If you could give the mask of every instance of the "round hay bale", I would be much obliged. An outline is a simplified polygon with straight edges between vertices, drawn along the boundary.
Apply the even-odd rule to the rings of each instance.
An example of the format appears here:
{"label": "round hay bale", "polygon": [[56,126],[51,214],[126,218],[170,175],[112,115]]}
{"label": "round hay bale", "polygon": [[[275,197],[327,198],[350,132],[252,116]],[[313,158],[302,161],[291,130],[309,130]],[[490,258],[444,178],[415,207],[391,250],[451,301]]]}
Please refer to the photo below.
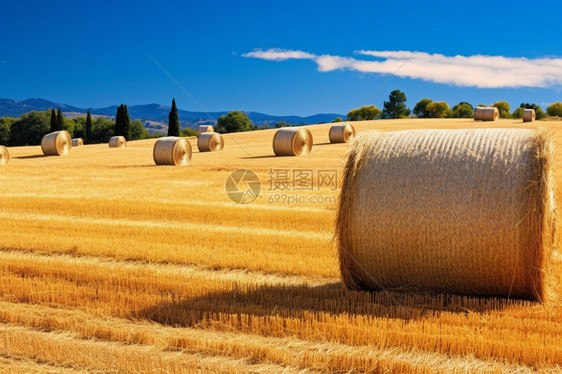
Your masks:
{"label": "round hay bale", "polygon": [[74,147],[79,146],[83,146],[84,144],[83,139],[81,138],[73,138],[72,141],[72,146]]}
{"label": "round hay bale", "polygon": [[156,165],[165,165],[184,166],[189,164],[192,156],[192,149],[190,144],[186,139],[178,137],[165,137],[159,139],[155,144],[153,150],[153,158]]}
{"label": "round hay bale", "polygon": [[199,137],[202,133],[209,132],[214,132],[214,127],[210,125],[200,125],[197,130],[197,137]]}
{"label": "round hay bale", "polygon": [[354,127],[350,124],[344,124],[340,125],[335,125],[330,128],[329,133],[329,139],[331,143],[347,143],[351,141],[355,136],[355,131]]}
{"label": "round hay bale", "polygon": [[41,141],[41,148],[45,156],[55,155],[58,156],[67,155],[70,151],[72,147],[72,141],[69,133],[63,130],[50,133],[44,136]]}
{"label": "round hay bale", "polygon": [[313,144],[313,138],[311,132],[305,128],[281,128],[275,134],[273,140],[273,149],[276,156],[303,156],[309,154]]}
{"label": "round hay bale", "polygon": [[485,107],[476,107],[474,113],[474,120],[477,121],[477,120],[480,121],[482,120],[482,117]]}
{"label": "round hay bale", "polygon": [[0,165],[5,165],[9,162],[10,158],[10,156],[8,150],[5,146],[0,146]]}
{"label": "round hay bale", "polygon": [[109,145],[109,147],[116,148],[123,148],[125,147],[127,143],[126,139],[122,136],[114,136],[110,138],[108,143]]}
{"label": "round hay bale", "polygon": [[555,209],[553,169],[553,143],[551,134],[541,130],[511,129],[469,129],[465,130],[415,130],[388,132],[371,132],[358,138],[350,151],[345,168],[337,215],[336,234],[339,245],[340,271],[347,288],[372,290],[407,289],[484,296],[512,297],[543,301],[546,295],[550,260],[554,249]]}
{"label": "round hay bale", "polygon": [[523,122],[531,122],[535,121],[536,114],[534,109],[524,109],[522,118],[523,120]]}
{"label": "round hay bale", "polygon": [[208,152],[221,151],[224,147],[224,139],[222,135],[218,133],[212,132],[203,132],[199,137],[197,143],[198,148],[200,152]]}
{"label": "round hay bale", "polygon": [[499,119],[499,110],[495,107],[478,107],[475,109],[474,116],[474,120],[489,121],[494,121],[498,119]]}

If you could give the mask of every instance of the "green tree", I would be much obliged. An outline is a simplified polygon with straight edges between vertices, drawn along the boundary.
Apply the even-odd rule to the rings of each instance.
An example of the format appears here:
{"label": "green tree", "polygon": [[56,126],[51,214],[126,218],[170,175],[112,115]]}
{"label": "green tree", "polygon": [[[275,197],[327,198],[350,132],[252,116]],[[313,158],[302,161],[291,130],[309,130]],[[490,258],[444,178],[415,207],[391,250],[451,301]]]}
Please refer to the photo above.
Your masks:
{"label": "green tree", "polygon": [[542,118],[546,117],[546,115],[540,106],[534,103],[521,103],[519,107],[512,114],[513,118],[522,118],[522,116],[524,109],[534,109],[535,111],[535,118],[538,120]]}
{"label": "green tree", "polygon": [[453,106],[451,116],[453,118],[473,118],[474,116],[474,108],[470,103],[466,102],[461,102]]}
{"label": "green tree", "polygon": [[183,137],[189,137],[196,136],[197,133],[196,130],[188,127],[186,128],[184,128],[181,132]]}
{"label": "green tree", "polygon": [[280,128],[290,126],[284,121],[279,121],[274,124],[275,129],[276,128]]}
{"label": "green tree", "polygon": [[90,143],[92,141],[93,129],[93,124],[90,112],[89,110],[87,113],[85,128],[85,137],[86,143]]}
{"label": "green tree", "polygon": [[128,112],[127,105],[121,104],[117,110],[116,116],[115,127],[114,132],[115,136],[123,136],[127,140],[131,140],[132,135],[131,132],[131,121]]}
{"label": "green tree", "polygon": [[405,104],[407,100],[405,93],[399,90],[395,90],[390,93],[389,97],[389,101],[385,101],[383,105],[384,106],[383,113],[384,118],[396,119],[397,118],[408,118],[411,111]]}
{"label": "green tree", "polygon": [[[134,140],[147,139],[149,136],[148,130],[144,127],[142,121],[138,120],[136,120],[131,122],[131,140]],[[179,132],[178,135],[179,137]]]}
{"label": "green tree", "polygon": [[374,104],[370,106],[363,106],[363,107],[351,110],[347,115],[347,121],[373,120],[379,118],[380,118],[382,112]]}
{"label": "green tree", "polygon": [[86,117],[77,117],[73,119],[74,124],[74,128],[73,137],[78,138],[82,138],[86,144],[85,127],[86,129]]}
{"label": "green tree", "polygon": [[562,117],[562,102],[557,102],[552,104],[547,107],[547,112],[548,116],[555,116]]}
{"label": "green tree", "polygon": [[108,120],[103,117],[100,117],[96,119],[93,127],[91,143],[107,143],[111,137],[115,135],[115,130],[116,122]]}
{"label": "green tree", "polygon": [[5,145],[9,144],[10,138],[10,129],[13,123],[17,121],[18,120],[17,118],[9,117],[0,117],[0,145]]}
{"label": "green tree", "polygon": [[56,120],[56,129],[52,131],[58,131],[65,130],[65,119],[60,108],[58,108],[58,110]]}
{"label": "green tree", "polygon": [[426,105],[426,111],[430,113],[431,118],[446,118],[449,113],[450,109],[448,104],[444,101],[441,101],[437,102],[432,102]]}
{"label": "green tree", "polygon": [[180,135],[180,125],[179,121],[178,112],[176,105],[175,99],[173,99],[172,104],[171,110],[169,114],[168,123],[168,136],[172,136],[179,137]]}
{"label": "green tree", "polygon": [[334,123],[343,122],[342,118],[340,117],[338,117],[331,122]]}
{"label": "green tree", "polygon": [[510,107],[510,105],[505,101],[498,101],[491,105],[491,106],[497,108],[499,112],[500,116],[500,118],[511,118]]}
{"label": "green tree", "polygon": [[58,131],[58,128],[57,115],[54,109],[54,107],[51,111],[50,124],[50,131],[53,132]]}
{"label": "green tree", "polygon": [[413,110],[413,114],[419,117],[423,118],[427,118],[431,117],[431,114],[427,109],[428,104],[432,103],[434,101],[428,98],[423,98],[417,103],[416,104]]}
{"label": "green tree", "polygon": [[477,107],[487,107],[487,105],[483,104],[478,104]]}
{"label": "green tree", "polygon": [[33,111],[23,115],[13,123],[10,128],[10,137],[8,145],[12,146],[35,145],[39,145],[43,136],[49,132],[50,128],[50,120],[51,114],[47,111],[37,112],[39,111]]}
{"label": "green tree", "polygon": [[246,114],[240,111],[233,111],[224,116],[219,117],[217,121],[217,132],[224,133],[239,132],[250,131],[255,129],[255,127],[250,120]]}

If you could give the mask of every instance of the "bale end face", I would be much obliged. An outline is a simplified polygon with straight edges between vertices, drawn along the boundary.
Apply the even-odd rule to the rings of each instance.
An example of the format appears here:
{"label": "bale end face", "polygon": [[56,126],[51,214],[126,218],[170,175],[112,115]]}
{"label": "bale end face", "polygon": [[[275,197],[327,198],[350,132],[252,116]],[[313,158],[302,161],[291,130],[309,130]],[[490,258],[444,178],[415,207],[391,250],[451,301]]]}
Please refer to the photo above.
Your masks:
{"label": "bale end face", "polygon": [[10,158],[9,152],[7,148],[4,146],[0,146],[0,165],[5,165],[9,162]]}
{"label": "bale end face", "polygon": [[313,138],[311,132],[305,128],[282,128],[275,133],[273,140],[273,149],[276,156],[304,156],[310,153],[313,143]]}
{"label": "bale end face", "polygon": [[199,137],[197,143],[198,148],[200,152],[212,152],[221,151],[224,147],[224,139],[222,135],[218,133],[212,132],[203,132]]}
{"label": "bale end face", "polygon": [[516,129],[478,129],[474,130],[413,130],[384,133],[372,132],[357,139],[349,153],[345,168],[337,215],[336,234],[342,278],[347,288],[374,290],[407,289],[480,296],[509,297],[544,301],[549,293],[551,259],[554,248],[555,213],[552,136],[543,131]]}
{"label": "bale end face", "polygon": [[41,141],[41,148],[44,155],[49,156],[53,155],[58,156],[67,155],[70,151],[72,147],[72,140],[69,133],[63,130],[50,133],[44,136]]}
{"label": "bale end face", "polygon": [[355,131],[354,127],[350,124],[345,124],[341,125],[335,125],[330,128],[329,133],[329,139],[331,143],[347,143],[353,140],[355,136]]}
{"label": "bale end face", "polygon": [[153,158],[156,165],[163,165],[184,166],[188,165],[191,159],[192,153],[191,144],[186,139],[177,137],[165,137],[159,139],[155,144],[153,150]]}

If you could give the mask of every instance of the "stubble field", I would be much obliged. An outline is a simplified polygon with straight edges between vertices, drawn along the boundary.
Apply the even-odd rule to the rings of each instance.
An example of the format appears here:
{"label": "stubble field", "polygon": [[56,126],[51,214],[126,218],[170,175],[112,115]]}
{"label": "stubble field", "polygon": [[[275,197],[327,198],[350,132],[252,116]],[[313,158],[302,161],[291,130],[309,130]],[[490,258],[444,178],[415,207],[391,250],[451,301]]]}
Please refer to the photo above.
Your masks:
{"label": "stubble field", "polygon": [[[126,149],[110,149],[106,144],[77,147],[65,157],[42,157],[40,147],[10,148],[10,163],[0,171],[0,372],[117,372],[121,373],[240,372],[390,372],[413,373],[562,371],[562,304],[556,300],[543,305],[517,300],[475,298],[447,295],[347,292],[340,283],[336,249],[332,241],[338,191],[317,174],[336,175],[339,183],[348,144],[328,144],[328,124],[308,127],[315,137],[312,154],[305,157],[274,157],[271,144],[275,129],[225,136],[225,150],[218,153],[198,153],[195,138],[190,139],[194,153],[189,167],[156,167],[152,159],[153,140],[130,142]],[[462,128],[490,126],[470,120],[386,120],[353,123],[358,133],[375,128],[384,131],[418,128]],[[236,169],[252,169],[262,181],[261,195],[250,204],[234,204],[225,193],[225,180]],[[555,291],[562,295],[562,256],[558,251],[553,261],[558,285]],[[562,132],[555,132],[556,166],[562,165]],[[494,127],[524,127],[518,119],[494,122]],[[561,122],[537,122],[555,130]],[[289,204],[287,200],[299,198],[299,203]],[[314,182],[304,178],[312,173]],[[562,202],[560,188],[556,199]]]}

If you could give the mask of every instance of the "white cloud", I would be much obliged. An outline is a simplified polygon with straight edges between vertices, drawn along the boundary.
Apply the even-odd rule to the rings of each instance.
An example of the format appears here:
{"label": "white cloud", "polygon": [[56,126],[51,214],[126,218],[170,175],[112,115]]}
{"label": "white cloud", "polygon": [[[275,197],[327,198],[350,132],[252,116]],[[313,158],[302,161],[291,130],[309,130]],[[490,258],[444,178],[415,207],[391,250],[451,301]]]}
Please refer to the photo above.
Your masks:
{"label": "white cloud", "polygon": [[313,59],[317,56],[306,52],[295,50],[274,49],[276,48],[265,50],[258,49],[253,51],[242,55],[244,57],[250,57],[268,60],[278,61],[282,61],[290,59]]}
{"label": "white cloud", "polygon": [[438,83],[485,88],[516,87],[545,87],[557,85],[562,85],[562,58],[554,57],[533,58],[477,55],[467,56],[449,56],[410,51],[372,51],[366,50],[356,51],[355,54],[375,58],[370,60],[331,55],[318,55],[296,50],[268,49],[270,50],[256,50],[242,56],[280,61],[291,59],[307,59],[316,62],[319,71],[326,72],[337,70],[346,70],[366,73],[389,74]]}

